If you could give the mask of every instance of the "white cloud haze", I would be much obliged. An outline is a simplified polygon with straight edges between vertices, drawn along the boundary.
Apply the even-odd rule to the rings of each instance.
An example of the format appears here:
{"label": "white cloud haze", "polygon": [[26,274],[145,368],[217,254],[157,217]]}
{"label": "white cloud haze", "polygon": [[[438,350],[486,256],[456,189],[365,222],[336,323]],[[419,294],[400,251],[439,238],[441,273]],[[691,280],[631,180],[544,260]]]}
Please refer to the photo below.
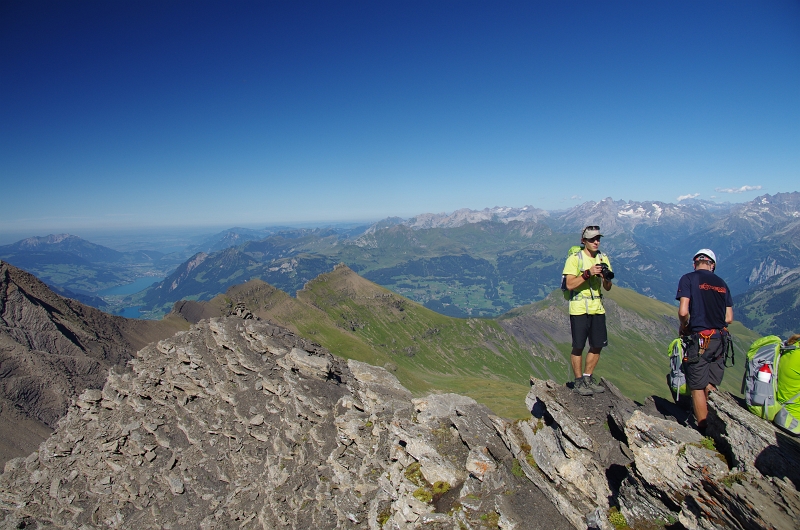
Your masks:
{"label": "white cloud haze", "polygon": [[698,197],[701,194],[697,193],[692,193],[694,194],[690,194],[682,195],[677,197],[677,201],[679,202],[686,199],[690,199]]}
{"label": "white cloud haze", "polygon": [[727,193],[741,193],[749,191],[757,190],[761,190],[763,186],[757,185],[759,186],[752,186],[746,185],[739,188],[716,188],[716,192]]}

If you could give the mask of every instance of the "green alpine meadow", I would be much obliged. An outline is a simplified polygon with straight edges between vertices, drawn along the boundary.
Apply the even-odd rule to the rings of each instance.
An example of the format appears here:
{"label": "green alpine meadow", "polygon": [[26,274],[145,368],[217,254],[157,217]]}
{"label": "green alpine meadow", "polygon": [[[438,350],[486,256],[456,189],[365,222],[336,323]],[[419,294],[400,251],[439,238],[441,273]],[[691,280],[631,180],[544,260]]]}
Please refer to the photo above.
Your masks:
{"label": "green alpine meadow", "polygon": [[[570,335],[567,308],[560,290],[554,291],[543,300],[515,309],[496,318],[456,318],[443,315],[363,278],[343,264],[305,284],[295,298],[257,279],[236,286],[207,302],[185,301],[176,304],[174,310],[190,321],[229,314],[238,305],[244,306],[255,315],[291,329],[323,346],[336,355],[385,367],[397,376],[402,384],[418,395],[431,392],[451,392],[469,396],[488,406],[498,415],[511,418],[523,418],[529,413],[523,404],[531,376],[566,383],[573,378],[569,365]],[[676,307],[616,286],[606,296],[610,346],[603,351],[596,375],[607,378],[633,399],[642,402],[651,395],[671,400],[666,382],[668,365],[667,346],[677,333]],[[726,372],[722,388],[738,395],[743,371],[743,360],[747,347],[758,335],[736,322],[731,327],[740,361]]]}

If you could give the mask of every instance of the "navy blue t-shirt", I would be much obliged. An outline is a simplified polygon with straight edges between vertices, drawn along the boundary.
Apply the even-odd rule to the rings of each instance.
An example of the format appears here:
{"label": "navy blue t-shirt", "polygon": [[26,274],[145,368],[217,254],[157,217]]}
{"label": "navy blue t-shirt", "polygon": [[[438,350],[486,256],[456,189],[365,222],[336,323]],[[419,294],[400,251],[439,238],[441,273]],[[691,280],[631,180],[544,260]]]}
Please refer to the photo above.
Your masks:
{"label": "navy blue t-shirt", "polygon": [[699,269],[682,276],[679,282],[676,300],[686,296],[690,299],[689,308],[689,331],[693,333],[708,329],[721,329],[726,327],[725,316],[727,307],[733,307],[730,291],[726,283],[722,279],[712,272],[704,269]]}

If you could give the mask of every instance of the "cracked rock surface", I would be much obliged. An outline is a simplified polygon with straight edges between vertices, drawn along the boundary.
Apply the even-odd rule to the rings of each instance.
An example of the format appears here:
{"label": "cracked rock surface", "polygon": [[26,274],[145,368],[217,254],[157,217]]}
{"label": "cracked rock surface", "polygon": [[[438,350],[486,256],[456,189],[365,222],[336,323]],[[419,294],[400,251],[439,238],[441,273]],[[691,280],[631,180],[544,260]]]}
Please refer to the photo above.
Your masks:
{"label": "cracked rock surface", "polygon": [[634,404],[605,379],[606,392],[585,398],[554,382],[532,379],[526,401],[531,417],[510,423],[469,398],[449,393],[415,397],[384,369],[334,356],[323,348],[242,310],[234,316],[203,320],[189,330],[141,349],[124,372],[112,370],[102,389],[88,389],[75,398],[53,434],[30,456],[9,460],[0,479],[0,528],[152,528],[479,529],[612,529],[623,521],[632,528],[744,529],[755,528],[795,529],[800,511],[800,445],[746,411],[727,394],[712,394],[707,439],[659,403]]}
{"label": "cracked rock surface", "polygon": [[797,486],[800,482],[800,445],[797,440],[779,432],[773,425],[747,412],[726,393],[711,394],[708,438],[675,420],[676,407],[663,401],[639,405],[624,396],[607,380],[601,381],[608,391],[589,397],[578,396],[562,385],[533,379],[526,401],[533,414],[529,420],[513,424],[505,433],[508,444],[517,455],[525,456],[529,465],[522,466],[526,474],[576,527],[615,528],[611,516],[633,528],[742,529],[761,528],[796,529],[800,506]]}
{"label": "cracked rock surface", "polygon": [[188,323],[179,318],[170,317],[160,321],[133,320],[107,314],[73,300],[59,296],[34,276],[0,260],[0,466],[11,458],[29,454],[50,434],[58,421],[65,414],[72,398],[87,388],[101,389],[111,366],[122,369],[135,352],[150,342],[171,336],[180,329],[188,329]]}
{"label": "cracked rock surface", "polygon": [[470,398],[454,395],[433,395],[416,399],[385,369],[339,358],[284,329],[252,318],[231,317],[202,321],[190,330],[142,349],[124,374],[112,372],[102,390],[86,390],[75,400],[53,434],[31,456],[9,460],[0,479],[0,506],[5,527],[48,528],[473,528],[500,525],[505,528],[572,528],[546,496],[525,478],[511,473],[514,457],[498,433],[507,423]]}

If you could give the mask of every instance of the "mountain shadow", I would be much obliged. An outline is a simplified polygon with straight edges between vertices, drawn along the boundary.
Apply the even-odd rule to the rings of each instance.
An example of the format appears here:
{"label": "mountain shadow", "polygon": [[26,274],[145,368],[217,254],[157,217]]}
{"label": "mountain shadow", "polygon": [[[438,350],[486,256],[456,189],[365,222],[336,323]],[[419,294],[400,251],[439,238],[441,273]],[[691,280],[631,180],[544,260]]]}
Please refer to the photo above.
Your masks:
{"label": "mountain shadow", "polygon": [[110,315],[71,299],[61,297],[32,275],[5,262],[0,262],[0,397],[0,460],[29,453],[44,439],[66,411],[71,400],[86,388],[101,388],[111,367],[123,370],[136,351],[150,342],[168,337],[189,326],[186,321],[175,316],[159,321],[132,320]]}

